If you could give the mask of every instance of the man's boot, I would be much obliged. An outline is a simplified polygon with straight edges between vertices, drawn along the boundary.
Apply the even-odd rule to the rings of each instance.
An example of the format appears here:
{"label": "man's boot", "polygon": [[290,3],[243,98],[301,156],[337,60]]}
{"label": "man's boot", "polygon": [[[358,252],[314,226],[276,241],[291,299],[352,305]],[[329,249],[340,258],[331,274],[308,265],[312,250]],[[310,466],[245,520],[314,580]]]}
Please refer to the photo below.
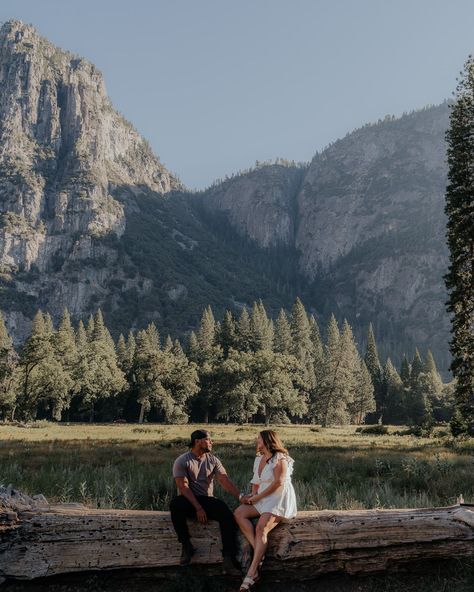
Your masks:
{"label": "man's boot", "polygon": [[180,560],[180,565],[182,566],[186,566],[190,564],[192,556],[194,555],[196,550],[189,541],[186,541],[188,542],[182,543],[182,548]]}
{"label": "man's boot", "polygon": [[222,569],[224,574],[231,575],[240,575],[242,572],[242,568],[239,562],[234,555],[230,554],[226,554],[223,556],[223,560]]}

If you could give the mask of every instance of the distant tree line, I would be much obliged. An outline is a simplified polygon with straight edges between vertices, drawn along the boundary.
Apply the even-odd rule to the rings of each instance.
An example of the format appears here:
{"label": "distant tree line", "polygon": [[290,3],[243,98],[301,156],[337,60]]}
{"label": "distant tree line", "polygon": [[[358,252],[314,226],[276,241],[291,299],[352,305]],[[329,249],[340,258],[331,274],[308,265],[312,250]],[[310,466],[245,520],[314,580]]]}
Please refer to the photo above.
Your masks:
{"label": "distant tree line", "polygon": [[228,310],[221,321],[216,321],[210,306],[205,309],[198,329],[190,334],[186,347],[168,337],[163,341],[153,323],[143,330],[120,336],[115,344],[99,310],[85,325],[80,321],[74,329],[67,309],[56,329],[49,314],[38,311],[33,321],[31,333],[17,353],[0,314],[0,410],[3,420],[110,421],[116,419],[142,422],[147,420],[180,423],[189,421],[262,422],[309,422],[327,425],[364,422],[409,423],[424,426],[450,419],[453,386],[443,384],[431,352],[424,361],[417,350],[411,362],[404,358],[399,373],[389,359],[381,366],[371,325],[365,356],[359,354],[351,327],[346,320],[340,325],[332,315],[323,339],[315,317],[306,311],[298,298],[289,314],[281,310],[276,320],[269,318],[262,301],[255,302],[250,311],[244,307],[238,318]]}

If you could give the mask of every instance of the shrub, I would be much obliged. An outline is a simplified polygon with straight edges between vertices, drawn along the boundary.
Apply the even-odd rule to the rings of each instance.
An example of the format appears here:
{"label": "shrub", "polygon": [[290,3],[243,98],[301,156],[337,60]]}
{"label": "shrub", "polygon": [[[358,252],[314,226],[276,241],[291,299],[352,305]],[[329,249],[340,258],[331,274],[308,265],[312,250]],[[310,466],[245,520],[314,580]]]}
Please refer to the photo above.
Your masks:
{"label": "shrub", "polygon": [[366,428],[362,428],[360,429],[360,433],[364,435],[387,435],[388,433],[388,428],[385,426],[381,424],[376,424],[378,425],[367,426]]}

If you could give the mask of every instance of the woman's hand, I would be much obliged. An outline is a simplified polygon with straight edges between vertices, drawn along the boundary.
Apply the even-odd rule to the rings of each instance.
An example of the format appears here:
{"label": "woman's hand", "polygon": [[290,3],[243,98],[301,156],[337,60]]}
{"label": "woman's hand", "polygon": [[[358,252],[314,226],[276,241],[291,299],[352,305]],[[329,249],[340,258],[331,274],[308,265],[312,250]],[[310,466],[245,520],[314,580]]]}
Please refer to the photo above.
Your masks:
{"label": "woman's hand", "polygon": [[253,505],[253,504],[258,502],[261,499],[260,496],[256,495],[250,495],[248,499],[248,504]]}

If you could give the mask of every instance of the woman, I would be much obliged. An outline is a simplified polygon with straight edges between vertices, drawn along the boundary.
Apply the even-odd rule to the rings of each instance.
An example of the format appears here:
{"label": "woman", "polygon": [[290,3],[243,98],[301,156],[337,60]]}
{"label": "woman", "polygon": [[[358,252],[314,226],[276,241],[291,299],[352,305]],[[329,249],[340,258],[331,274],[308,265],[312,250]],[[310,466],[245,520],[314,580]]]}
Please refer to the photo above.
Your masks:
{"label": "woman", "polygon": [[[291,475],[293,471],[293,460],[288,454],[276,432],[272,430],[265,430],[260,432],[257,438],[257,456],[254,463],[251,494],[242,497],[242,504],[235,510],[235,518],[242,532],[249,542],[253,549],[253,558],[247,573],[240,587],[240,592],[248,592],[260,577],[258,571],[262,565],[267,545],[267,534],[284,519],[293,518],[297,513],[295,493],[291,481]],[[255,530],[251,519],[259,517]]]}

